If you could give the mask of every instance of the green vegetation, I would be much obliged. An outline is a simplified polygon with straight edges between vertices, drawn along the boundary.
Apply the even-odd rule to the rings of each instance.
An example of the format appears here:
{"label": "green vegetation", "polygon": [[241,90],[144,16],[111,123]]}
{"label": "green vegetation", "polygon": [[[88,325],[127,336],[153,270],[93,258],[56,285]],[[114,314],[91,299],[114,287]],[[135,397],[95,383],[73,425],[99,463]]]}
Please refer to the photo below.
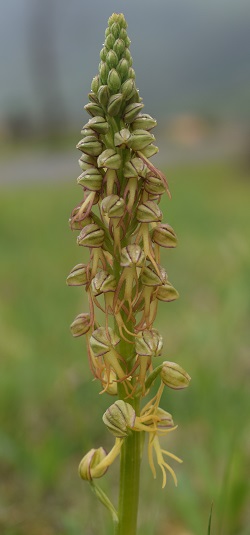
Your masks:
{"label": "green vegetation", "polygon": [[[110,404],[110,396],[100,396],[97,404],[98,383],[91,383],[84,342],[71,337],[68,327],[76,314],[88,309],[84,293],[66,288],[65,279],[74,263],[86,261],[86,251],[76,247],[67,223],[70,207],[78,203],[79,191],[71,181],[42,185],[33,184],[2,189],[0,203],[1,280],[0,327],[0,349],[1,359],[0,392],[1,419],[0,430],[0,530],[4,535],[107,535],[111,530],[109,516],[77,476],[78,464],[85,452],[101,445],[111,448],[112,439],[100,425],[95,425]],[[158,480],[154,481],[147,465],[143,471],[139,533],[145,535],[163,535],[167,529],[174,535],[201,535],[206,533],[211,502],[214,502],[211,535],[247,535],[249,531],[249,512],[247,508],[249,485],[247,476],[249,418],[247,414],[249,358],[249,231],[249,184],[235,167],[223,163],[169,169],[167,174],[173,199],[161,203],[164,219],[174,227],[179,237],[179,248],[161,256],[170,278],[182,297],[170,306],[160,308],[156,325],[164,336],[163,359],[176,360],[191,373],[192,381],[188,391],[175,395],[171,392],[165,393],[164,408],[174,415],[180,429],[165,439],[167,446],[185,461],[180,470],[176,469],[179,484],[176,490],[170,478],[163,492]],[[118,463],[106,477],[103,486],[116,501]]]}

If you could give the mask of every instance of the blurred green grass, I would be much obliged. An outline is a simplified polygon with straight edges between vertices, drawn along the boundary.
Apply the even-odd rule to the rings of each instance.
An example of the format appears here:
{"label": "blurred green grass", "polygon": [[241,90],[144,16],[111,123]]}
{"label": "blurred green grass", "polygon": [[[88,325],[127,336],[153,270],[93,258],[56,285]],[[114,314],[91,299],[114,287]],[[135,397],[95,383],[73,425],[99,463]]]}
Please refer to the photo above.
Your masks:
{"label": "blurred green grass", "polygon": [[[168,171],[172,200],[165,199],[161,204],[165,221],[173,226],[179,237],[179,248],[162,254],[162,264],[166,267],[171,281],[179,290],[181,297],[177,302],[160,306],[156,327],[164,334],[164,359],[178,361],[192,376],[191,388],[182,392],[164,392],[164,408],[170,411],[179,427],[166,441],[166,447],[181,457],[185,463],[176,469],[179,483],[177,490],[170,479],[165,490],[161,491],[161,476],[154,482],[145,458],[144,462],[139,523],[141,535],[201,535],[206,533],[211,501],[214,505],[211,534],[220,535],[248,535],[250,522],[248,465],[249,455],[248,377],[249,373],[249,270],[250,262],[249,239],[249,182],[237,166],[226,162],[174,167]],[[0,383],[1,426],[0,433],[0,532],[7,535],[103,535],[111,532],[109,519],[88,488],[77,476],[77,464],[88,449],[101,445],[111,448],[112,440],[104,428],[101,418],[103,412],[112,401],[107,395],[99,396],[98,384],[93,382],[87,363],[84,339],[71,339],[68,326],[78,313],[87,309],[85,295],[80,289],[66,288],[65,278],[73,265],[88,258],[88,252],[75,246],[75,239],[67,225],[70,210],[80,200],[80,192],[74,183],[64,182],[49,184],[31,184],[2,189],[0,203],[1,274],[0,333],[1,370]],[[117,463],[100,483],[115,499],[118,487],[118,467]]]}

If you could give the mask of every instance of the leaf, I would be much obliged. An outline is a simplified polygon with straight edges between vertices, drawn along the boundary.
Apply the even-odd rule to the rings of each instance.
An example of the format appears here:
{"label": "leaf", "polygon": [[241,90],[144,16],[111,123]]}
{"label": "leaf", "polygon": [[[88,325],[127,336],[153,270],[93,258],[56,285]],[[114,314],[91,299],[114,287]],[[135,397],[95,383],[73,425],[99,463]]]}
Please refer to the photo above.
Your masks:
{"label": "leaf", "polygon": [[109,511],[112,517],[113,522],[115,527],[118,523],[118,515],[116,510],[112,503],[102,489],[93,481],[93,480],[89,482],[92,490],[95,495],[99,500]]}
{"label": "leaf", "polygon": [[213,507],[213,503],[212,501],[211,506],[208,525],[207,535],[211,535],[211,529],[212,513]]}

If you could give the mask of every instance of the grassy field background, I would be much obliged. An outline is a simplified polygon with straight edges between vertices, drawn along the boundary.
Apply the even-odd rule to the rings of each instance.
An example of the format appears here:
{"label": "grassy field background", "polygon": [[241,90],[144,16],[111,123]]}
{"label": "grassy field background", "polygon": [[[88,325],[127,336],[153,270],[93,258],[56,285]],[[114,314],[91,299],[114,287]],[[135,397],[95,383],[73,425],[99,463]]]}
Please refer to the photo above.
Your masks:
{"label": "grassy field background", "polygon": [[[210,506],[213,501],[212,535],[250,535],[249,478],[247,474],[250,458],[249,427],[249,303],[250,231],[249,204],[250,183],[245,170],[236,163],[214,163],[174,167],[167,172],[173,198],[171,202],[166,198],[161,204],[165,221],[173,226],[179,238],[179,248],[162,254],[162,262],[181,297],[177,302],[161,305],[156,325],[164,337],[163,359],[178,361],[192,376],[191,387],[185,391],[164,393],[164,408],[173,414],[178,430],[165,440],[166,448],[180,456],[185,462],[175,469],[179,480],[176,490],[170,477],[165,490],[161,490],[161,474],[154,482],[145,457],[143,470],[139,528],[139,535],[206,535]],[[87,485],[78,478],[77,468],[82,456],[92,447],[112,447],[112,438],[105,429],[101,419],[103,412],[113,400],[106,395],[99,396],[99,386],[92,379],[87,363],[84,339],[73,340],[69,331],[69,325],[76,315],[88,309],[85,296],[81,289],[65,287],[65,278],[75,263],[88,260],[88,251],[75,245],[75,237],[66,225],[70,211],[80,198],[79,188],[70,180],[48,184],[34,184],[2,188],[0,202],[0,237],[1,245],[0,286],[0,349],[1,359],[0,392],[1,419],[0,432],[0,533],[6,535],[106,535],[112,532],[108,516],[96,500]],[[100,483],[115,501],[118,487],[118,462]]]}

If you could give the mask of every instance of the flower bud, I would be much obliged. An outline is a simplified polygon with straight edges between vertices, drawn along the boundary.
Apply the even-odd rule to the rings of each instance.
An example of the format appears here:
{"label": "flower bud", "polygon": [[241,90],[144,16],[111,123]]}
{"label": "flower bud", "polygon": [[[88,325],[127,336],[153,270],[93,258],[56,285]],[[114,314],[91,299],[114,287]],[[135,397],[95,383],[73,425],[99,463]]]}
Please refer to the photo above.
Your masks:
{"label": "flower bud", "polygon": [[144,104],[142,103],[133,103],[128,105],[127,105],[124,111],[123,119],[125,123],[129,124],[133,122],[142,108],[144,107]]}
{"label": "flower bud", "polygon": [[80,140],[79,142],[76,146],[76,148],[87,154],[91,156],[97,156],[102,153],[103,147],[103,146],[101,142],[94,136],[87,136]]}
{"label": "flower bud", "polygon": [[80,209],[80,206],[77,206],[72,212],[71,216],[69,220],[69,223],[72,230],[80,230],[84,227],[94,222],[91,217],[92,216],[87,216],[86,218],[86,213],[81,214],[79,218],[78,213]]}
{"label": "flower bud", "polygon": [[126,147],[127,145],[128,139],[130,138],[131,134],[129,130],[125,128],[115,133],[114,138],[114,142],[115,146],[122,148]]}
{"label": "flower bud", "polygon": [[135,151],[139,151],[143,149],[148,145],[155,139],[154,136],[147,131],[145,130],[134,130],[128,142],[128,147]]}
{"label": "flower bud", "polygon": [[150,144],[141,150],[141,153],[147,158],[149,158],[153,156],[157,153],[159,152],[159,148],[153,144]]}
{"label": "flower bud", "polygon": [[151,238],[154,243],[156,243],[161,246],[167,248],[172,248],[176,247],[177,243],[177,238],[175,233],[173,229],[170,225],[166,224],[159,224],[158,226],[153,229]]}
{"label": "flower bud", "polygon": [[131,43],[131,41],[129,37],[127,35],[126,38],[124,40],[126,47],[129,47]]}
{"label": "flower bud", "polygon": [[106,393],[112,395],[117,395],[118,388],[117,387],[117,377],[115,373],[111,368],[108,375],[105,369],[102,375],[101,381]]}
{"label": "flower bud", "polygon": [[142,102],[142,98],[139,95],[139,90],[136,90],[129,100],[127,102],[128,105],[134,103],[138,103]]}
{"label": "flower bud", "polygon": [[132,244],[125,247],[121,249],[120,265],[123,267],[130,267],[134,265],[137,267],[143,267],[145,262],[145,256],[143,251],[140,246],[135,244]]}
{"label": "flower bud", "polygon": [[112,292],[116,290],[117,283],[115,277],[107,272],[108,271],[101,270],[96,274],[91,283],[92,288],[93,292],[94,295],[97,296],[103,293]]}
{"label": "flower bud", "polygon": [[121,158],[119,154],[113,149],[105,149],[99,156],[97,162],[98,167],[104,167],[110,169],[119,169],[121,164]]}
{"label": "flower bud", "polygon": [[117,14],[117,21],[119,25],[122,30],[121,31],[125,29],[125,31],[127,27],[127,23],[125,18],[123,14],[124,13],[119,13],[121,14]]}
{"label": "flower bud", "polygon": [[97,140],[98,138],[98,134],[93,129],[89,127],[90,128],[85,128],[85,125],[84,125],[81,131],[81,133],[84,137],[89,136],[94,136]]}
{"label": "flower bud", "polygon": [[117,72],[114,68],[112,68],[109,73],[108,77],[107,82],[108,87],[111,93],[116,93],[119,91],[121,84],[121,80],[118,73]]}
{"label": "flower bud", "polygon": [[[113,46],[113,51],[115,52],[119,59],[121,58],[123,53],[125,49],[125,44],[123,40],[119,38],[115,41],[115,42]],[[114,65],[115,67],[117,66],[115,65]]]}
{"label": "flower bud", "polygon": [[82,219],[73,221],[71,217],[69,220],[69,223],[71,230],[80,230],[86,226],[92,223],[93,223],[93,221],[91,217],[85,217]]}
{"label": "flower bud", "polygon": [[125,100],[129,100],[133,95],[136,91],[136,88],[134,80],[129,78],[122,84],[121,88],[121,92]]}
{"label": "flower bud", "polygon": [[118,23],[119,22],[114,22],[111,27],[111,32],[113,36],[117,39],[119,37],[120,31],[120,27]]}
{"label": "flower bud", "polygon": [[108,52],[108,50],[104,45],[100,52],[100,58],[104,63],[106,60],[106,59]]}
{"label": "flower bud", "polygon": [[118,22],[119,18],[119,14],[118,13],[114,13],[109,17],[108,22],[108,26],[111,34],[111,29],[112,25],[114,22]]}
{"label": "flower bud", "polygon": [[106,108],[109,100],[110,95],[109,90],[107,85],[101,85],[98,90],[98,98],[100,103],[103,108]]}
{"label": "flower bud", "polygon": [[96,94],[97,94],[99,86],[99,77],[98,75],[94,77],[91,84],[91,90]]}
{"label": "flower bud", "polygon": [[111,96],[108,102],[108,106],[107,110],[109,115],[112,117],[113,117],[119,114],[123,100],[122,94],[118,93],[112,96]]}
{"label": "flower bud", "polygon": [[162,366],[161,375],[161,379],[164,384],[169,387],[173,389],[181,389],[186,388],[189,384],[191,378],[187,372],[178,364],[173,362],[165,361]]}
{"label": "flower bud", "polygon": [[148,174],[144,182],[144,187],[146,191],[150,194],[162,195],[165,191],[165,187],[161,179],[160,178],[149,173]]}
{"label": "flower bud", "polygon": [[149,193],[148,194],[148,200],[156,202],[158,205],[161,199],[161,195],[154,193],[155,194]]}
{"label": "flower bud", "polygon": [[131,126],[132,126],[133,130],[138,129],[150,130],[156,126],[158,122],[149,115],[145,113],[143,114],[139,114],[133,122]]}
{"label": "flower bud", "polygon": [[95,157],[83,153],[79,160],[78,161],[79,165],[83,171],[84,171],[92,167],[96,167],[97,165],[97,161]]}
{"label": "flower bud", "polygon": [[73,337],[77,337],[81,336],[85,334],[89,331],[90,327],[90,314],[88,313],[80,313],[75,319],[71,325],[70,328]]}
{"label": "flower bud", "polygon": [[124,41],[126,40],[127,36],[127,34],[126,29],[121,29],[120,34],[120,38]]}
{"label": "flower bud", "polygon": [[[97,468],[100,463],[107,455],[106,451],[101,447],[97,449],[91,449],[83,458],[80,463],[79,468],[79,474],[82,479],[85,480],[91,481],[92,479],[91,473],[91,469]],[[102,467],[98,474],[98,470],[95,470],[95,478],[99,478],[103,476],[107,471],[108,467]]]}
{"label": "flower bud", "polygon": [[148,172],[148,169],[146,165],[141,158],[137,157],[135,157],[130,160],[131,165],[133,165],[139,176],[145,178]]}
{"label": "flower bud", "polygon": [[99,104],[98,98],[96,94],[92,91],[91,90],[88,94],[89,100],[94,103]]}
{"label": "flower bud", "polygon": [[120,438],[127,437],[130,433],[130,429],[134,427],[135,420],[136,416],[135,411],[131,405],[127,403],[122,400],[118,400],[107,409],[103,416],[103,421],[111,433],[116,437]]}
{"label": "flower bud", "polygon": [[83,128],[89,129],[87,128],[89,128],[93,130],[99,134],[105,134],[107,133],[109,129],[109,125],[103,116],[95,116],[86,123]]}
{"label": "flower bud", "polygon": [[123,198],[119,198],[119,196],[114,194],[113,194],[104,198],[101,204],[101,208],[104,214],[106,214],[110,218],[120,218],[124,213],[125,206],[125,202]]}
{"label": "flower bud", "polygon": [[107,66],[106,62],[101,61],[99,65],[99,70],[100,80],[103,85],[107,84],[107,82],[109,71],[108,64]]}
{"label": "flower bud", "polygon": [[99,104],[92,102],[90,102],[84,106],[84,109],[92,116],[103,116],[104,118],[104,112],[102,108]]}
{"label": "flower bud", "polygon": [[85,227],[82,230],[79,235],[77,239],[77,244],[81,246],[85,246],[93,248],[101,247],[103,245],[104,239],[104,230],[98,227],[98,225],[94,224],[90,224]]}
{"label": "flower bud", "polygon": [[156,424],[158,429],[165,429],[174,427],[174,424],[172,416],[170,413],[159,407],[158,406],[156,413],[157,418],[158,416],[158,420]]}
{"label": "flower bud", "polygon": [[112,49],[114,45],[115,41],[116,40],[114,36],[110,33],[106,38],[105,41],[105,45],[107,49]]}
{"label": "flower bud", "polygon": [[[127,61],[129,65],[129,67],[131,67],[133,62],[131,55],[131,54],[128,48],[125,48],[123,56]],[[122,36],[120,33],[120,37],[122,38]]]}
{"label": "flower bud", "polygon": [[87,269],[87,265],[83,264],[77,264],[70,272],[66,280],[67,285],[70,286],[79,286],[84,285],[88,282]]}
{"label": "flower bud", "polygon": [[84,186],[87,190],[99,192],[102,186],[103,177],[101,173],[94,167],[92,167],[83,172],[77,179],[77,183],[80,185]]}
{"label": "flower bud", "polygon": [[116,52],[113,50],[109,50],[106,56],[106,60],[107,64],[110,69],[116,68],[119,60],[118,59]]}
{"label": "flower bud", "polygon": [[135,72],[133,68],[131,67],[129,68],[128,77],[135,80]]}
{"label": "flower bud", "polygon": [[144,203],[139,205],[137,210],[136,215],[137,220],[143,223],[148,223],[161,221],[162,217],[162,213],[159,207],[155,202],[151,201],[145,201]]}
{"label": "flower bud", "polygon": [[136,353],[140,356],[155,357],[160,356],[163,344],[163,339],[159,332],[155,329],[148,330],[146,329],[141,332],[135,340],[135,345]]}
{"label": "flower bud", "polygon": [[126,80],[128,75],[129,67],[129,65],[126,59],[124,58],[122,58],[119,62],[116,69],[118,73],[121,78],[122,81]]}
{"label": "flower bud", "polygon": [[133,178],[137,178],[138,176],[138,174],[134,166],[133,166],[131,161],[127,161],[124,165],[123,172],[123,174],[126,179]]}
{"label": "flower bud", "polygon": [[166,283],[162,285],[157,289],[156,296],[158,300],[166,302],[170,302],[175,300],[178,299],[179,295],[179,294],[175,288],[169,283],[171,282],[164,282]]}
{"label": "flower bud", "polygon": [[156,271],[152,264],[149,265],[144,267],[144,268],[141,274],[141,279],[142,285],[153,287],[162,285],[162,280],[160,276]]}
{"label": "flower bud", "polygon": [[119,343],[120,339],[112,329],[108,327],[108,333],[105,327],[100,327],[95,330],[92,334],[90,338],[90,346],[92,350],[95,357],[99,357],[107,353],[114,347]]}

